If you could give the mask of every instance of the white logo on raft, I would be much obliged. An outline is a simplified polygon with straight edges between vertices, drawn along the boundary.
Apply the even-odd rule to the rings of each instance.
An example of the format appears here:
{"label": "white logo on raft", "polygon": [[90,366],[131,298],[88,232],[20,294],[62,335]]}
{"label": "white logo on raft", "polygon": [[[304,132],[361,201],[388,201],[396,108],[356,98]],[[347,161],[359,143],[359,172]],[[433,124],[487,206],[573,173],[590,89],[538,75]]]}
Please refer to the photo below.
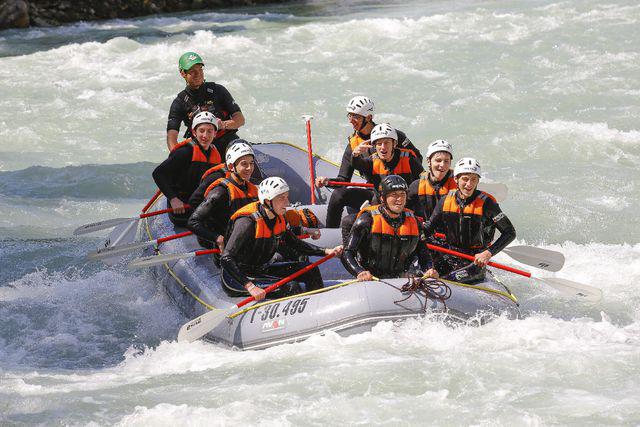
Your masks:
{"label": "white logo on raft", "polygon": [[277,319],[275,320],[263,323],[262,328],[262,332],[267,332],[284,328],[285,326],[285,319]]}

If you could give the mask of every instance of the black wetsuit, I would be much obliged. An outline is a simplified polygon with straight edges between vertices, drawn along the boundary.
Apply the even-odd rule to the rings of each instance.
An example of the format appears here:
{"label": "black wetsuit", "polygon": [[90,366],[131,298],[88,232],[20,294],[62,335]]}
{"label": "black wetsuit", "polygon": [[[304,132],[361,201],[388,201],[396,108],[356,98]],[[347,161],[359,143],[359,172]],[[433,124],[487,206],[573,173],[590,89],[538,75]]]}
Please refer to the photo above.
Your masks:
{"label": "black wetsuit", "polygon": [[[363,173],[368,179],[368,181],[374,184],[374,189],[377,189],[384,177],[390,174],[395,174],[401,176],[407,183],[412,182],[420,176],[424,169],[418,159],[404,150],[396,148],[392,158],[389,162],[385,162],[378,158],[376,153],[368,157],[352,157],[352,165]],[[345,216],[342,220],[340,225],[342,229],[343,243],[346,243],[347,237],[356,218],[356,213]],[[370,191],[370,199],[371,204],[377,204],[377,191]],[[384,166],[379,168],[382,164]]]}
{"label": "black wetsuit", "polygon": [[[425,230],[426,235],[432,235],[436,230],[441,229],[445,230],[447,244],[451,249],[471,255],[475,255],[488,249],[493,256],[502,250],[516,238],[516,231],[508,217],[502,212],[497,202],[486,193],[476,190],[468,199],[461,199],[458,191],[453,191],[439,201],[427,223]],[[436,270],[444,277],[453,280],[465,282],[474,282],[484,279],[486,269],[469,263],[469,261],[450,255],[444,255],[435,265]],[[468,206],[475,206],[475,214],[470,212],[462,214],[458,211],[463,210]],[[492,243],[496,229],[500,231],[501,235],[496,241]],[[481,215],[476,214],[481,210]]]}
{"label": "black wetsuit", "polygon": [[[167,158],[159,165],[154,170],[152,175],[155,182],[158,187],[165,196],[168,202],[175,197],[179,198],[183,203],[187,203],[191,195],[200,183],[200,179],[204,172],[214,165],[221,158],[212,144],[206,151],[196,142],[182,144],[173,149]],[[189,209],[185,214],[179,215],[171,213],[169,215],[170,219],[177,225],[184,226],[191,212]],[[193,151],[198,149],[198,153]],[[202,157],[199,159],[194,159],[197,157]]]}
{"label": "black wetsuit", "polygon": [[[267,287],[278,279],[286,276],[308,265],[308,262],[270,262],[275,254],[280,243],[288,246],[303,255],[316,256],[325,256],[324,249],[298,239],[291,231],[286,228],[283,217],[281,225],[284,230],[278,233],[274,233],[278,225],[279,217],[269,219],[263,206],[258,203],[257,212],[261,217],[257,220],[251,215],[238,217],[232,220],[225,239],[226,244],[220,260],[223,269],[222,280],[225,290],[230,293],[240,295],[248,294],[244,287],[247,282],[252,281],[256,286]],[[306,284],[306,291],[322,288],[323,284],[319,269],[315,267],[298,278]],[[256,238],[257,221],[263,220],[271,233],[269,237]],[[271,295],[272,296],[285,294],[296,291],[284,286],[282,292]],[[244,209],[252,207],[248,205]]]}
{"label": "black wetsuit", "polygon": [[[224,86],[211,82],[204,82],[196,91],[187,86],[184,90],[177,95],[171,105],[168,118],[167,131],[172,130],[179,131],[181,123],[184,123],[187,129],[184,134],[184,138],[191,138],[191,125],[192,119],[199,111],[207,111],[212,112],[215,116],[221,120],[230,120],[233,114],[242,111],[229,92]],[[224,156],[226,148],[229,142],[237,138],[237,130],[219,130],[213,143],[221,154]]]}
{"label": "black wetsuit", "polygon": [[223,167],[216,171],[212,172],[205,176],[201,178],[200,184],[198,186],[193,192],[188,201],[189,205],[195,210],[205,199],[205,193],[211,184],[220,178],[223,178],[227,173],[227,169]]}
{"label": "black wetsuit", "polygon": [[[334,189],[328,203],[327,212],[326,227],[331,228],[335,228],[339,227],[343,209],[348,207],[357,212],[365,201],[372,199],[374,193],[370,190],[365,188],[351,187],[339,187]],[[328,180],[348,182],[352,179],[355,169],[352,163],[352,156],[353,148],[361,141],[369,140],[371,134],[367,134],[360,132],[355,132],[349,138],[341,162],[338,176]],[[398,137],[398,147],[411,150],[419,160],[421,164],[423,156],[403,131],[396,130]],[[369,150],[369,155],[376,151],[373,148]],[[367,179],[369,178],[360,170],[358,171]]]}
{"label": "black wetsuit", "polygon": [[[422,224],[416,220],[411,211],[404,210],[398,218],[391,218],[380,204],[366,209],[362,211],[353,226],[344,250],[343,263],[349,272],[355,276],[364,271],[368,270],[375,276],[382,278],[409,276],[415,277],[420,276],[431,267],[431,258],[426,247]],[[382,221],[383,228],[379,223],[378,228],[393,230],[388,233],[373,233],[374,216],[379,216],[378,221]],[[413,233],[402,234],[402,225],[410,221],[414,221],[412,229]]]}

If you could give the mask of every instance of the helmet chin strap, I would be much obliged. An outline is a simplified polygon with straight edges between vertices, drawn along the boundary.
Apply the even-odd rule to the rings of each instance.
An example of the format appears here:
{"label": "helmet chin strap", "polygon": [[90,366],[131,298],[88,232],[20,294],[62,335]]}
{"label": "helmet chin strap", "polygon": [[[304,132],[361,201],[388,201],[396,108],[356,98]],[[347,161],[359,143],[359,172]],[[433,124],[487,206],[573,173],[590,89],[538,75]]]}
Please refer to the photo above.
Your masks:
{"label": "helmet chin strap", "polygon": [[365,116],[363,120],[361,125],[359,127],[357,131],[360,132],[361,132],[364,127],[366,127],[367,124],[372,123],[372,121],[370,121],[366,118],[369,116]]}

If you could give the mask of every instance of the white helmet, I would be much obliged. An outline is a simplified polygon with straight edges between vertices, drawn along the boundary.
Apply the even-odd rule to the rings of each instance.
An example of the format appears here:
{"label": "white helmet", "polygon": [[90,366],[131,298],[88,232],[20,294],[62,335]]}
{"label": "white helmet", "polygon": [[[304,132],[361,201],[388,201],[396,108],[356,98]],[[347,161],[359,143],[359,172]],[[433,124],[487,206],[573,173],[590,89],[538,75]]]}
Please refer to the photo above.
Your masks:
{"label": "white helmet", "polygon": [[370,137],[370,142],[373,144],[376,140],[384,138],[391,138],[397,142],[398,138],[396,130],[388,123],[380,123],[375,126],[372,130]]}
{"label": "white helmet", "polygon": [[364,96],[354,96],[349,102],[346,107],[346,112],[360,115],[365,117],[369,115],[373,115],[374,111],[374,105],[373,101],[369,98]]}
{"label": "white helmet", "polygon": [[426,157],[429,158],[437,152],[446,152],[450,154],[451,158],[453,158],[453,153],[451,144],[444,140],[436,140],[431,143],[428,147],[427,154],[426,152]]}
{"label": "white helmet", "polygon": [[481,178],[481,169],[480,165],[476,159],[468,157],[466,157],[459,160],[456,164],[454,170],[454,176],[456,177],[461,174],[467,173],[471,173],[476,174]]}
{"label": "white helmet", "polygon": [[211,112],[205,111],[199,113],[193,118],[192,125],[192,129],[196,129],[197,126],[204,123],[208,123],[213,125],[216,129],[216,132],[220,127],[220,120],[214,115]]}
{"label": "white helmet", "polygon": [[225,159],[225,163],[235,165],[235,162],[240,158],[246,155],[251,155],[255,157],[254,151],[249,143],[242,139],[236,139],[230,143],[227,149]]}
{"label": "white helmet", "polygon": [[279,177],[270,177],[265,179],[259,184],[258,193],[259,202],[263,203],[267,200],[271,200],[277,196],[286,192],[290,190],[288,185],[285,180]]}

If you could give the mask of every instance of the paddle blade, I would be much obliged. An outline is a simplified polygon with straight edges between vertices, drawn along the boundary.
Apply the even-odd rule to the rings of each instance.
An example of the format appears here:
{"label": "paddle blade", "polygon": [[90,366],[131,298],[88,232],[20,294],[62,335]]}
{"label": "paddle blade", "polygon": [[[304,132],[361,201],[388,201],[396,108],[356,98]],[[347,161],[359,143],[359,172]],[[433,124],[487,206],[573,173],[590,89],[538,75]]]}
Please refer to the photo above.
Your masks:
{"label": "paddle blade", "polygon": [[591,286],[560,278],[538,278],[538,279],[562,293],[571,296],[591,302],[599,302],[602,298],[602,290]]}
{"label": "paddle blade", "polygon": [[171,254],[155,255],[144,257],[139,258],[134,260],[128,264],[128,268],[131,269],[143,268],[153,266],[159,265],[173,261],[188,258],[194,256],[194,253],[183,253],[179,254]]}
{"label": "paddle blade", "polygon": [[177,338],[179,342],[192,342],[202,337],[215,328],[229,316],[232,312],[238,308],[236,305],[228,309],[214,309],[184,324],[180,329]]}
{"label": "paddle blade", "polygon": [[80,235],[89,233],[105,229],[111,228],[129,221],[135,221],[137,218],[116,218],[107,220],[88,224],[81,226],[74,230],[73,235]]}
{"label": "paddle blade", "polygon": [[100,248],[87,254],[88,258],[96,260],[100,260],[104,259],[118,256],[122,256],[126,254],[145,247],[153,245],[156,241],[147,241],[143,242],[136,242],[124,245],[115,246]]}
{"label": "paddle blade", "polygon": [[503,249],[503,252],[515,260],[527,265],[533,266],[545,270],[555,272],[561,270],[564,265],[565,259],[564,255],[560,252],[529,246],[513,246]]}
{"label": "paddle blade", "polygon": [[494,197],[498,203],[502,202],[502,201],[506,200],[508,193],[508,188],[505,184],[499,183],[492,183],[480,182],[478,185],[478,189],[488,193]]}

